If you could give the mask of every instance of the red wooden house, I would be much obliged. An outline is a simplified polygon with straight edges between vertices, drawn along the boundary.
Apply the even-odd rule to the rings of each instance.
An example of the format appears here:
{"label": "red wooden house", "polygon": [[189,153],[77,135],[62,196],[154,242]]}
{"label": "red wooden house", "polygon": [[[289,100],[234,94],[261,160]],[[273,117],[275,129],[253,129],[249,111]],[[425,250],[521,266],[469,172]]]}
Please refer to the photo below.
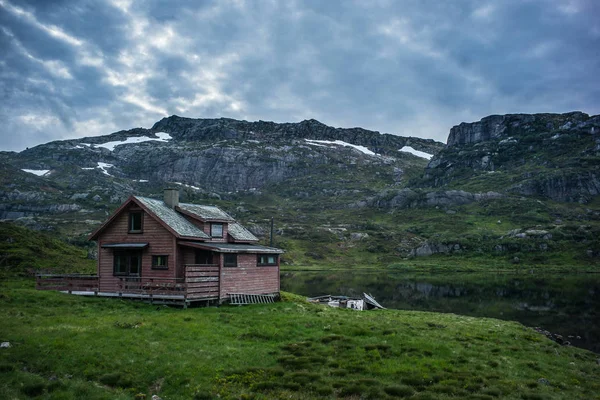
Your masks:
{"label": "red wooden house", "polygon": [[279,273],[279,255],[284,252],[280,249],[257,245],[258,238],[218,207],[183,203],[179,203],[179,193],[177,189],[165,189],[164,200],[135,196],[131,196],[88,238],[98,243],[98,264],[97,275],[90,276],[38,275],[38,288],[65,290],[75,293],[148,299],[154,302],[180,302],[185,305],[198,301],[224,301],[240,294],[253,295],[277,296],[280,290]]}

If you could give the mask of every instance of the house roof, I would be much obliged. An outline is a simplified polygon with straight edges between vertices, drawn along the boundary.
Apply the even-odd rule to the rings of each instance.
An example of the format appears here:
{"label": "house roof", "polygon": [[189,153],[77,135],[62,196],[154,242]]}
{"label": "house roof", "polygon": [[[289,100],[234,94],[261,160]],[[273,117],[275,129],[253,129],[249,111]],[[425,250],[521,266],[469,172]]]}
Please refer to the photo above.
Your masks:
{"label": "house roof", "polygon": [[225,221],[234,221],[234,218],[218,207],[214,206],[201,205],[185,203],[179,203],[178,208],[185,212],[190,213],[204,221],[208,220]]}
{"label": "house roof", "polygon": [[[112,214],[110,218],[106,221],[90,235],[89,240],[96,240],[102,231],[127,207],[133,202],[139,206],[151,215],[173,234],[180,239],[195,240],[211,239],[211,237],[186,217],[187,216],[202,221],[215,221],[228,223],[229,227],[228,232],[231,237],[236,241],[245,242],[253,242],[258,240],[251,232],[238,223],[228,214],[216,206],[210,206],[182,203],[174,209],[169,206],[162,200],[139,196],[131,196]],[[122,243],[111,244],[113,248],[124,247]]]}
{"label": "house roof", "polygon": [[225,253],[262,253],[281,254],[285,252],[281,249],[270,247],[252,244],[226,243],[217,243],[195,242],[188,242],[182,241],[178,244],[185,246],[193,247]]}
{"label": "house roof", "polygon": [[206,239],[210,238],[205,232],[193,224],[179,213],[164,203],[164,201],[140,196],[134,196],[134,198],[144,205],[144,206],[169,227],[178,235],[184,237],[196,237]]}
{"label": "house roof", "polygon": [[243,241],[258,241],[258,238],[255,236],[247,229],[238,223],[237,222],[233,222],[228,224],[228,232],[234,240]]}

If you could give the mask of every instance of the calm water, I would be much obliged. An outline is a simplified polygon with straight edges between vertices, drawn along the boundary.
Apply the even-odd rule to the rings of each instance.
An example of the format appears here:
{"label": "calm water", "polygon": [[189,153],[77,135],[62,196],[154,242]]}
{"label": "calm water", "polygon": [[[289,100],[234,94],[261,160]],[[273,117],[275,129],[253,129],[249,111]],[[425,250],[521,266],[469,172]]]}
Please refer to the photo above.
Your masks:
{"label": "calm water", "polygon": [[355,296],[365,292],[372,294],[384,307],[396,309],[446,312],[464,315],[489,317],[518,321],[529,327],[540,327],[553,333],[562,335],[574,345],[600,353],[600,274],[556,274],[550,275],[484,274],[453,274],[409,275],[385,273],[319,272],[281,272],[281,289],[310,297],[327,294]]}

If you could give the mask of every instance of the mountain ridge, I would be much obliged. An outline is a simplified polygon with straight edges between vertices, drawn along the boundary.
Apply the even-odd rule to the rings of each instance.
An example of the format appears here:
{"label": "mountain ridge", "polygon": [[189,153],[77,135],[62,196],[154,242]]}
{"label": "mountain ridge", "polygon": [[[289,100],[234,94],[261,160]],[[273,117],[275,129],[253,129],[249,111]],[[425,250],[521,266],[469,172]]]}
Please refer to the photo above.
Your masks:
{"label": "mountain ridge", "polygon": [[343,140],[350,141],[354,144],[372,146],[374,152],[388,155],[402,147],[413,143],[421,149],[432,151],[439,150],[440,142],[436,142],[432,139],[425,139],[395,135],[373,131],[358,127],[350,128],[335,128],[324,124],[314,119],[304,120],[297,123],[278,123],[262,120],[251,122],[227,118],[211,119],[197,119],[174,116],[166,117],[154,124],[150,131],[155,132],[165,132],[174,134],[179,138],[188,139],[198,139],[198,135],[203,135],[202,139],[215,139],[215,132],[221,133],[225,130],[227,139],[245,139],[283,137],[310,139],[314,136],[322,140]]}
{"label": "mountain ridge", "polygon": [[[442,148],[444,144],[430,140],[396,136],[358,128],[345,129],[329,127],[315,120],[281,124],[263,121],[251,122],[228,119],[194,119],[171,116],[158,121],[151,129],[139,128],[118,131],[107,135],[49,142],[17,153],[4,153],[0,160],[4,162],[7,188],[20,188],[20,192],[30,192],[25,188],[48,182],[56,193],[64,193],[69,200],[76,193],[90,193],[90,198],[101,198],[115,204],[124,199],[121,192],[149,194],[155,187],[174,182],[189,188],[200,188],[200,192],[229,192],[253,190],[284,181],[310,175],[319,169],[321,175],[327,175],[328,168],[350,177],[359,169],[381,169],[372,173],[392,177],[391,184],[399,182],[407,173],[417,174],[426,163],[424,159],[399,151],[408,143],[414,148],[434,153]],[[35,201],[34,195],[4,194],[3,198],[14,203],[15,196],[24,200],[21,204],[11,206],[22,212],[28,200]],[[36,177],[20,171],[26,170],[33,171],[50,171],[43,176]],[[360,151],[360,146],[369,147],[372,153],[381,152],[386,154],[374,155]],[[105,188],[94,191],[93,180]],[[161,132],[167,133],[168,139],[159,137]],[[348,145],[331,143],[341,140]],[[33,213],[40,209],[32,204]],[[139,143],[126,143],[136,138]]]}

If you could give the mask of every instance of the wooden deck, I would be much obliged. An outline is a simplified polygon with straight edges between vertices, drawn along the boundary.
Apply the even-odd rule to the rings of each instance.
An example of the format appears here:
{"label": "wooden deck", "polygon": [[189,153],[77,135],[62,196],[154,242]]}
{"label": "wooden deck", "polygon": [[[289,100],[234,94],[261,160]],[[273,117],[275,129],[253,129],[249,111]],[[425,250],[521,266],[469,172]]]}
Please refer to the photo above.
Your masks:
{"label": "wooden deck", "polygon": [[164,278],[142,277],[118,277],[118,281],[114,291],[100,291],[98,275],[66,274],[36,274],[36,290],[56,290],[79,295],[92,295],[106,297],[119,297],[139,299],[155,303],[180,303],[185,306],[194,302],[219,300],[220,296],[219,268],[218,264],[194,264],[185,266],[185,278]]}

